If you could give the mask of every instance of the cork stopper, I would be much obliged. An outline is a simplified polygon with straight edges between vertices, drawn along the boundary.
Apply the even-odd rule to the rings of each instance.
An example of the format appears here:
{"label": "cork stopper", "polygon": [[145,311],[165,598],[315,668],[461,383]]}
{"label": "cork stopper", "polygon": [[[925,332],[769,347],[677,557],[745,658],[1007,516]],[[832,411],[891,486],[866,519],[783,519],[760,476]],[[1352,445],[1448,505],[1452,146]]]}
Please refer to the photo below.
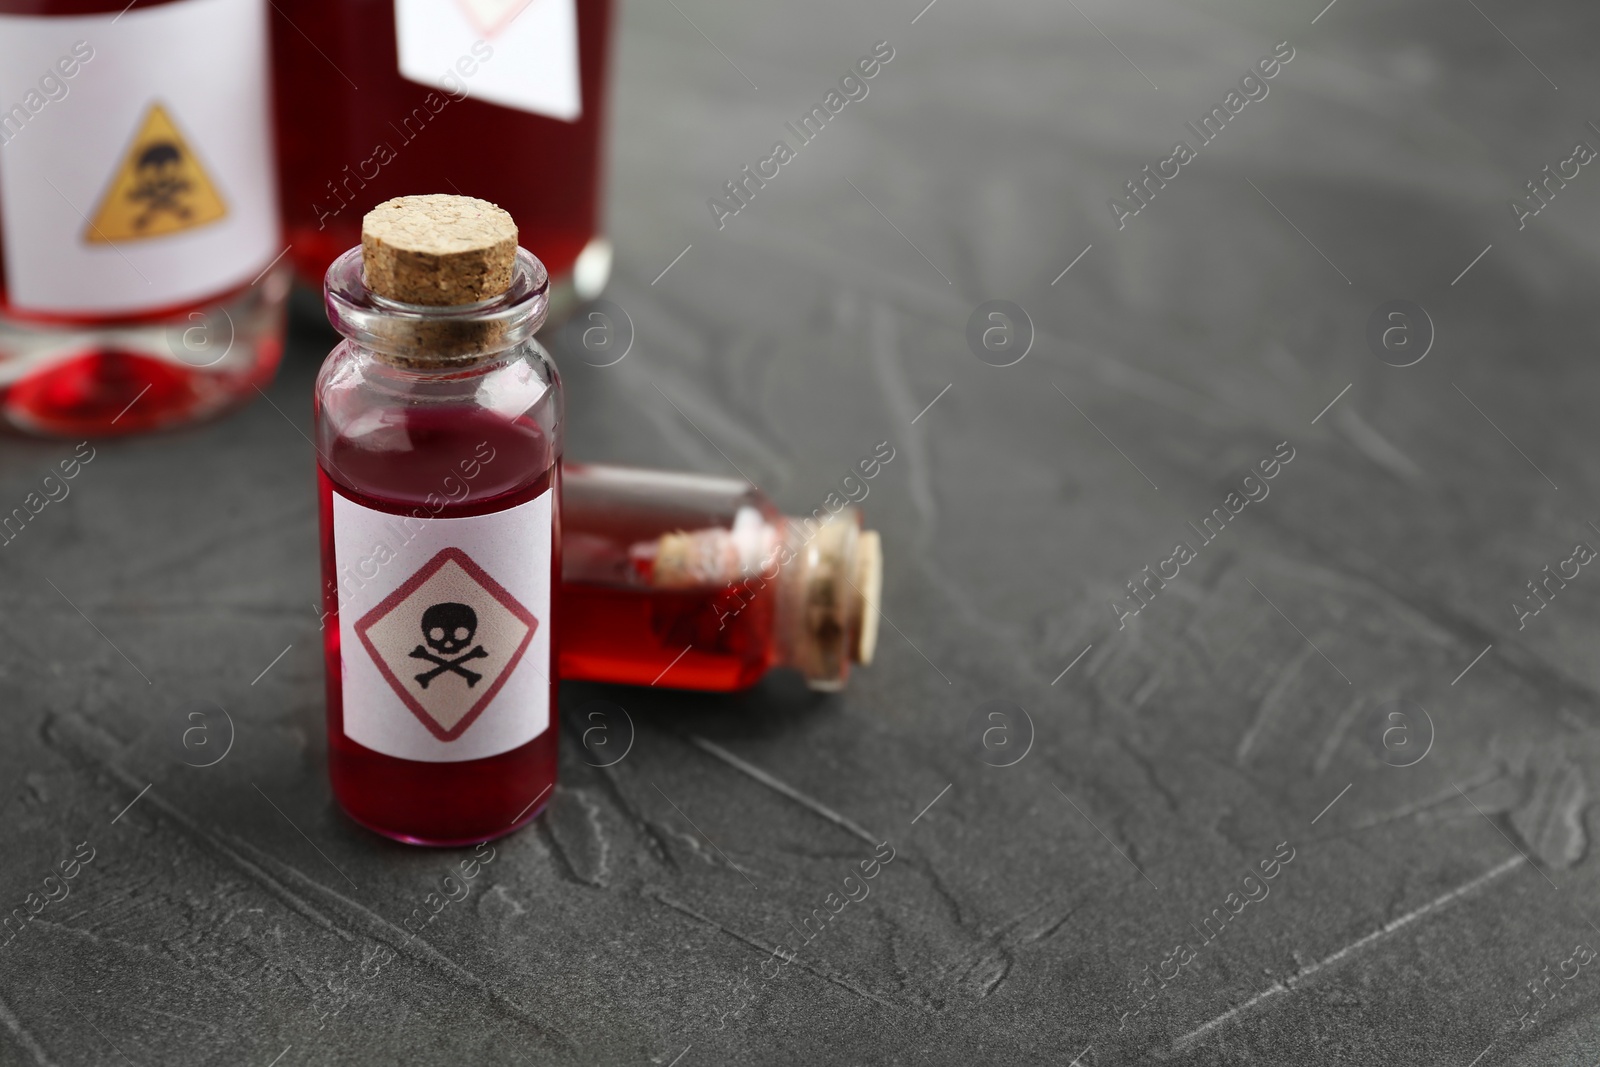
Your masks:
{"label": "cork stopper", "polygon": [[361,237],[366,285],[381,296],[399,302],[432,306],[455,306],[477,303],[502,294],[510,287],[518,233],[511,214],[489,202],[465,196],[434,194],[395,198],[378,205],[364,217]]}
{"label": "cork stopper", "polygon": [[395,198],[377,206],[364,217],[361,252],[365,288],[382,298],[419,309],[411,314],[396,314],[376,325],[378,359],[405,369],[450,369],[506,347],[508,322],[501,314],[474,314],[471,308],[504,295],[512,287],[517,251],[517,229],[510,214],[490,202],[463,196],[432,194]]}
{"label": "cork stopper", "polygon": [[856,548],[855,571],[852,584],[859,597],[853,606],[856,618],[851,628],[854,638],[851,657],[862,665],[870,665],[873,659],[879,630],[879,604],[881,596],[883,568],[881,540],[877,531],[863,530],[859,533]]}
{"label": "cork stopper", "polygon": [[730,588],[743,582],[736,595],[746,602],[757,596],[777,597],[777,639],[783,663],[799,669],[813,689],[835,692],[844,686],[851,662],[870,665],[878,640],[883,571],[880,533],[862,528],[860,512],[848,507],[818,527],[806,520],[786,519],[786,537],[753,509],[741,510],[731,526],[671,531],[629,548],[635,564],[649,561],[650,584],[657,589]]}

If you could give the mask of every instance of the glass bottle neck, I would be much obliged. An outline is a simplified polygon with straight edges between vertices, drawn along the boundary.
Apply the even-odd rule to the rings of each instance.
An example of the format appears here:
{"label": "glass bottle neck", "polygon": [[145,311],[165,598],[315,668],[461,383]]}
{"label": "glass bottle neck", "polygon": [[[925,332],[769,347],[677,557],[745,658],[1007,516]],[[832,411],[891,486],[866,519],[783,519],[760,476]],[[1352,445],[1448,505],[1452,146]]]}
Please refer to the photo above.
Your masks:
{"label": "glass bottle neck", "polygon": [[479,368],[483,363],[512,352],[533,337],[544,321],[548,307],[549,281],[542,263],[525,249],[517,249],[510,288],[499,296],[475,304],[437,306],[403,303],[384,298],[366,287],[361,248],[356,246],[340,257],[329,269],[325,284],[325,303],[330,322],[349,341],[378,361],[411,373],[444,373]]}

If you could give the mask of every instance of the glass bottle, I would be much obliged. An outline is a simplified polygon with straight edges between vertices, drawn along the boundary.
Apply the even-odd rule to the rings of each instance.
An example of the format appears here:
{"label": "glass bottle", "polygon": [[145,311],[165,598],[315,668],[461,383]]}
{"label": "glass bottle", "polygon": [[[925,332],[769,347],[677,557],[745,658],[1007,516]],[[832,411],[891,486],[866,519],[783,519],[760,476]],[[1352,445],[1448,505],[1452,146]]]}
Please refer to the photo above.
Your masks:
{"label": "glass bottle", "polygon": [[[358,241],[361,215],[376,203],[421,188],[457,191],[492,201],[507,209],[517,221],[522,244],[537,253],[552,278],[552,316],[559,319],[573,296],[586,300],[601,292],[610,270],[611,246],[600,235],[599,200],[612,0],[301,0],[275,0],[272,20],[283,210],[295,264],[308,282],[321,278],[333,258]],[[483,145],[494,145],[495,166],[474,165]]]}
{"label": "glass bottle", "polygon": [[879,535],[861,528],[861,512],[849,506],[788,518],[754,486],[736,479],[572,462],[565,466],[563,483],[564,559],[559,600],[562,623],[559,672],[563,678],[727,692],[750,686],[775,666],[796,668],[812,688],[827,691],[842,689],[852,662],[869,664],[875,649],[882,567]]}
{"label": "glass bottle", "polygon": [[[559,575],[563,399],[555,367],[534,336],[545,317],[549,282],[540,261],[515,245],[515,226],[503,211],[466,197],[433,196],[394,200],[369,213],[362,243],[332,264],[324,287],[328,317],[345,339],[328,356],[315,388],[315,426],[321,519],[330,772],[334,794],[354,820],[409,844],[460,845],[507,833],[536,816],[556,779],[554,587]],[[470,248],[486,220],[509,237],[493,248]],[[415,238],[420,233],[441,239],[431,247]]]}
{"label": "glass bottle", "polygon": [[207,418],[252,397],[272,377],[280,358],[288,270],[272,268],[284,249],[277,208],[266,51],[266,0],[0,0],[0,424],[27,432],[76,436],[136,432]]}

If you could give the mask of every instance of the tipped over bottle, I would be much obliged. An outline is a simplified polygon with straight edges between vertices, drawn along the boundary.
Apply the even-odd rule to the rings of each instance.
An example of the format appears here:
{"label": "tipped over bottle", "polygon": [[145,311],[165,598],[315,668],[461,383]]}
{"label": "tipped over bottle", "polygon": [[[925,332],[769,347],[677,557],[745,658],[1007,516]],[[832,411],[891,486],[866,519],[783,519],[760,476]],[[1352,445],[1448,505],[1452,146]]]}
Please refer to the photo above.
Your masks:
{"label": "tipped over bottle", "polygon": [[564,559],[559,600],[563,624],[559,667],[562,678],[728,692],[753,685],[773,668],[795,668],[813,689],[832,691],[844,687],[852,663],[869,664],[875,648],[882,572],[879,534],[862,528],[860,511],[848,506],[800,517],[785,516],[757,488],[735,479],[592,464],[567,464],[563,476]]}

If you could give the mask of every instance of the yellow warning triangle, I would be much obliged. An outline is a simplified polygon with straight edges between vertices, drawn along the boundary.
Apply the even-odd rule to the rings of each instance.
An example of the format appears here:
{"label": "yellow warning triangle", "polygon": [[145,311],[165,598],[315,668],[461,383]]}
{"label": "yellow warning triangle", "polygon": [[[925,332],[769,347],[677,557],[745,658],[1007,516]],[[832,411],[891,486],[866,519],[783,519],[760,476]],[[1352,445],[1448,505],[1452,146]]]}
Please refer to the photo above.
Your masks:
{"label": "yellow warning triangle", "polygon": [[152,103],[83,236],[88,243],[109,243],[161,236],[196,228],[224,218],[228,214],[224,202],[196,156],[160,103]]}

